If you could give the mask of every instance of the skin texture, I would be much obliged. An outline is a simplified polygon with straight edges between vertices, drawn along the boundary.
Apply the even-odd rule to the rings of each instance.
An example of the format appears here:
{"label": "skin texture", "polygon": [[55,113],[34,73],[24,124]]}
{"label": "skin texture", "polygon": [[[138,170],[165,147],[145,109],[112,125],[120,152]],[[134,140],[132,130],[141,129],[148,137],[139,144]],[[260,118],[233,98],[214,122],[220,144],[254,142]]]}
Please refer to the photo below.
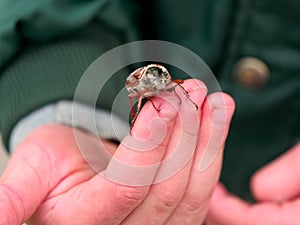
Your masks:
{"label": "skin texture", "polygon": [[255,173],[252,178],[251,183],[251,189],[257,201],[255,204],[250,204],[229,193],[222,184],[218,184],[210,201],[210,208],[206,224],[211,225],[241,225],[281,225],[285,224],[292,225],[296,225],[300,224],[300,219],[299,215],[300,211],[300,179],[298,178],[298,172],[300,169],[300,145],[299,143],[284,154]]}
{"label": "skin texture", "polygon": [[[166,224],[202,224],[206,216],[210,197],[219,178],[222,162],[223,147],[228,132],[230,121],[234,111],[234,103],[230,96],[223,93],[215,93],[206,97],[207,91],[205,85],[197,80],[186,80],[182,86],[189,92],[191,99],[199,106],[197,111],[184,94],[178,91],[179,100],[174,93],[170,93],[163,97],[169,100],[153,97],[153,103],[161,110],[157,111],[149,102],[145,104],[134,125],[131,135],[126,136],[121,144],[117,146],[107,141],[101,140],[91,134],[75,129],[58,125],[51,125],[43,126],[33,131],[14,152],[4,173],[0,180],[0,225],[17,225],[25,221],[29,224],[57,225],[61,224],[66,225],[88,224],[92,225],[139,224],[155,225]],[[172,156],[178,149],[180,153],[191,152],[190,156],[174,174],[159,182],[157,179],[168,172],[168,168],[159,163]],[[156,163],[159,166],[141,175],[139,166],[145,167]],[[150,144],[153,148],[147,151],[136,151],[141,148],[139,140]],[[215,153],[215,157],[207,160],[203,157],[207,150]],[[199,164],[204,161],[209,164],[205,170],[199,171]],[[146,178],[147,183],[143,185],[133,185],[138,184]],[[99,142],[106,152],[99,151]],[[125,177],[124,183],[116,181]],[[107,154],[114,156],[106,160]],[[123,166],[125,170],[118,170],[119,166]]]}

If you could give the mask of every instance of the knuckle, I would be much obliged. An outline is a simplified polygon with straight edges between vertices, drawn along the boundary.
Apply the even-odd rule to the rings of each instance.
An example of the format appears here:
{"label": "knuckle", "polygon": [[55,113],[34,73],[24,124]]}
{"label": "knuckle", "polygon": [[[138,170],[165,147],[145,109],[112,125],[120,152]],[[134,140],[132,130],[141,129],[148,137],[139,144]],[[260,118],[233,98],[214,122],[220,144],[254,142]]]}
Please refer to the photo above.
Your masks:
{"label": "knuckle", "polygon": [[206,197],[194,196],[187,196],[183,198],[182,203],[184,210],[190,213],[197,213],[201,211],[202,211],[203,207],[208,203],[209,199],[209,197],[205,196]]}
{"label": "knuckle", "polygon": [[186,210],[187,211],[192,213],[194,212],[198,212],[202,207],[202,202],[198,201],[200,200],[194,199],[186,199],[183,201],[183,205]]}
{"label": "knuckle", "polygon": [[170,210],[176,207],[179,203],[181,199],[181,196],[175,193],[171,192],[162,192],[155,196],[154,205],[155,210],[158,212],[165,212]]}
{"label": "knuckle", "polygon": [[122,205],[129,206],[133,206],[138,204],[146,197],[147,193],[147,191],[145,187],[123,186],[119,185],[121,186],[117,186],[115,192],[115,200]]}

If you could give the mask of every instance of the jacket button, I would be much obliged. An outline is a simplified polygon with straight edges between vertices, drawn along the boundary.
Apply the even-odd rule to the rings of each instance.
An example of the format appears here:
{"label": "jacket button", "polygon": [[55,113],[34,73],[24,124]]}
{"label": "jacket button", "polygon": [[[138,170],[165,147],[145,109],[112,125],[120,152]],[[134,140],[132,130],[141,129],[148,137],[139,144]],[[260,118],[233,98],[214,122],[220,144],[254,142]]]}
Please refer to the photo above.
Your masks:
{"label": "jacket button", "polygon": [[266,84],[269,79],[270,74],[268,66],[261,60],[257,58],[253,57],[242,57],[237,63],[234,68],[233,73],[234,78],[239,85],[240,83],[240,85],[248,88],[255,89],[261,88]]}

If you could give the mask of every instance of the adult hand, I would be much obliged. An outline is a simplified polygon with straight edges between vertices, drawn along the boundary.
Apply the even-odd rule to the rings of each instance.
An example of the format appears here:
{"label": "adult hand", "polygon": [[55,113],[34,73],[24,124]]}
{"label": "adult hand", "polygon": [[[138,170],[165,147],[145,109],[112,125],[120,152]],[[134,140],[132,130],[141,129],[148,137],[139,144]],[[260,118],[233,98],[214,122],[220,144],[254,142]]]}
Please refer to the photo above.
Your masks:
{"label": "adult hand", "polygon": [[207,220],[208,225],[264,225],[300,225],[300,219],[299,215],[300,209],[300,178],[298,175],[300,168],[300,144],[298,144],[277,159],[267,165],[260,170],[252,177],[251,184],[251,189],[257,201],[255,204],[249,204],[240,199],[239,198],[228,193],[220,183],[216,188],[210,203],[210,208]]}
{"label": "adult hand", "polygon": [[[17,225],[25,221],[29,224],[41,224],[46,225],[55,224],[74,225],[79,224],[104,225],[127,224],[156,224],[202,224],[207,212],[208,200],[219,177],[222,161],[222,152],[234,108],[234,103],[228,95],[221,93],[215,93],[206,97],[206,88],[202,83],[196,80],[186,80],[183,87],[188,91],[193,102],[199,107],[196,111],[194,106],[178,88],[177,93],[181,101],[172,92],[167,101],[157,97],[152,99],[159,112],[150,103],[146,103],[133,126],[132,135],[127,136],[118,147],[106,141],[101,141],[92,135],[75,129],[76,139],[72,128],[55,125],[43,126],[32,132],[15,151],[0,181],[0,225]],[[177,165],[176,160],[181,162],[179,157],[171,158],[179,153],[191,152],[191,156],[171,176],[167,176],[171,165]],[[110,161],[106,160],[105,149],[114,154]],[[205,157],[206,151],[217,154],[215,158]],[[153,168],[144,174],[140,174],[140,168]],[[142,143],[149,144],[153,149],[143,149]],[[174,159],[176,163],[164,164],[168,159]],[[166,175],[167,179],[156,180]],[[99,151],[99,145],[106,148]],[[159,165],[154,168],[150,165]]]}

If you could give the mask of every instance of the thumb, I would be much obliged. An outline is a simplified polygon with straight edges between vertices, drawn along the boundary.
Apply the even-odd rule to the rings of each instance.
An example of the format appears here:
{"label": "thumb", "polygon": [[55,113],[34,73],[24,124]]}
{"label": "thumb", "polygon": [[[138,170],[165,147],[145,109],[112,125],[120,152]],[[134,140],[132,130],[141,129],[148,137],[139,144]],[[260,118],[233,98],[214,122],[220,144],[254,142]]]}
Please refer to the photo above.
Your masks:
{"label": "thumb", "polygon": [[25,142],[20,145],[10,160],[0,180],[0,208],[1,214],[0,221],[0,225],[7,225],[5,224],[16,225],[21,224],[30,217],[47,194],[47,174],[51,171],[48,158],[43,151],[40,150],[40,146],[36,144],[28,142]]}
{"label": "thumb", "polygon": [[[54,187],[66,177],[78,170],[78,165],[84,166],[84,161],[80,155],[74,139],[73,129],[71,128],[58,125],[46,125],[38,128],[30,133],[28,137],[20,144],[14,152],[0,180],[0,225],[13,225],[21,224],[29,218],[36,210]],[[65,190],[69,184],[64,186]]]}
{"label": "thumb", "polygon": [[300,143],[294,146],[294,147],[284,154],[275,160],[264,167],[254,174],[251,180],[251,189],[255,198],[261,201],[283,201],[291,199],[299,195],[300,193],[300,178],[298,175],[300,168]]}

